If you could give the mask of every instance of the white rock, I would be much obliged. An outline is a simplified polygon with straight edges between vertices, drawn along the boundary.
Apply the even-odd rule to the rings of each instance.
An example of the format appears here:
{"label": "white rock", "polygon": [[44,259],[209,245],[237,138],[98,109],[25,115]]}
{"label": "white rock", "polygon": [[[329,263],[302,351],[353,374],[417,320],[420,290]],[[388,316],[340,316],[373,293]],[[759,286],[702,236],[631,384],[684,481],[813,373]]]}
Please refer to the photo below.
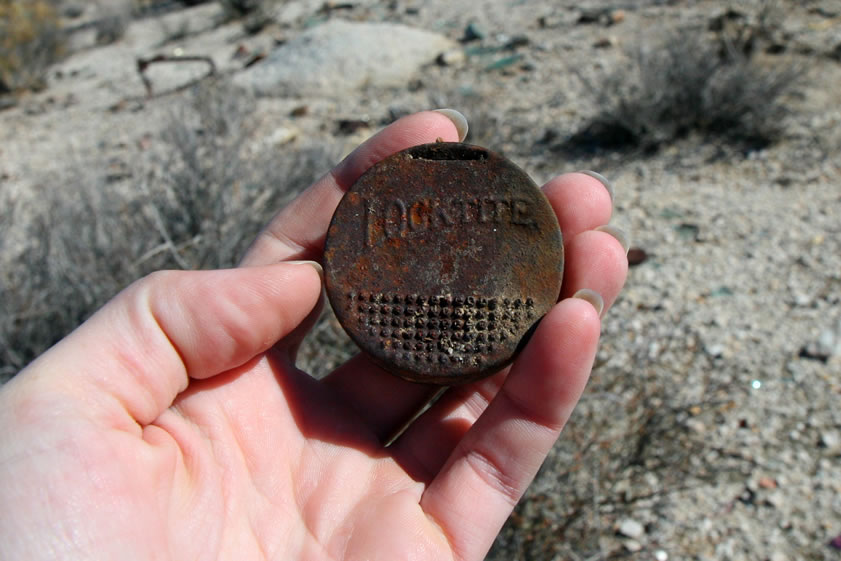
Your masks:
{"label": "white rock", "polygon": [[706,432],[706,427],[703,422],[697,419],[690,419],[686,421],[686,426],[692,431],[699,434],[702,434]]}
{"label": "white rock", "polygon": [[637,539],[643,536],[645,532],[643,525],[639,522],[631,518],[627,518],[620,521],[617,529],[620,534],[630,538]]}
{"label": "white rock", "polygon": [[299,132],[297,128],[280,126],[271,132],[267,137],[265,143],[271,147],[277,147],[292,141],[299,136]]}
{"label": "white rock", "polygon": [[455,43],[442,35],[398,24],[380,23],[362,23],[332,20],[310,30],[276,49],[263,61],[237,76],[235,82],[262,95],[306,95],[339,96],[366,85],[385,87],[404,85],[425,64],[434,61],[439,54],[455,47]]}
{"label": "white rock", "polygon": [[630,552],[637,552],[642,549],[642,545],[637,540],[631,539],[627,539],[629,540],[624,541],[623,546]]}
{"label": "white rock", "polygon": [[667,552],[663,550],[656,550],[654,553],[654,557],[656,561],[667,561],[669,557]]}
{"label": "white rock", "polygon": [[831,452],[833,452],[841,450],[841,434],[836,431],[825,431],[820,435],[820,440],[821,444]]}
{"label": "white rock", "polygon": [[457,67],[463,66],[466,61],[466,56],[464,50],[461,48],[452,48],[454,49],[449,49],[441,53],[437,59],[438,63],[444,66]]}

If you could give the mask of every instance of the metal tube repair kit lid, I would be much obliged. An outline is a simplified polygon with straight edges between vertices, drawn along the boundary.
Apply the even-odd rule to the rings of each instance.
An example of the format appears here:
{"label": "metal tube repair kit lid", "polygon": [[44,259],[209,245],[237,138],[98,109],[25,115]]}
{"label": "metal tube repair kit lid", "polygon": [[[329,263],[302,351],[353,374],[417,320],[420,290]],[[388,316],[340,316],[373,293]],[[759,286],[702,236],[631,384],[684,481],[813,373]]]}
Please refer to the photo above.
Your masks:
{"label": "metal tube repair kit lid", "polygon": [[326,291],[338,320],[356,344],[378,365],[396,375],[415,382],[452,385],[468,382],[493,374],[511,363],[538,323],[558,299],[563,275],[563,242],[557,218],[547,198],[526,173],[510,161],[486,149],[462,143],[439,142],[412,147],[384,159],[363,174],[342,198],[333,216],[325,241],[324,260]]}

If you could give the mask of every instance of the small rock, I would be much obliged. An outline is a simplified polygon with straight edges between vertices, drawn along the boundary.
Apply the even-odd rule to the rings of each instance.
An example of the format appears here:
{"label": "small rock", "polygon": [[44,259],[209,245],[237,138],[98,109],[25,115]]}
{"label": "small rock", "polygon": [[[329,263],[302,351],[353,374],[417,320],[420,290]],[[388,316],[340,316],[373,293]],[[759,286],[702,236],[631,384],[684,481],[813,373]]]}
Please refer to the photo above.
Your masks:
{"label": "small rock", "polygon": [[460,41],[464,43],[484,39],[487,34],[485,30],[478,24],[471,22],[466,27],[463,35]]}
{"label": "small rock", "polygon": [[615,39],[611,37],[603,37],[594,42],[593,45],[594,48],[608,48],[613,47],[615,43]]}
{"label": "small rock", "polygon": [[763,489],[775,489],[778,485],[776,480],[770,477],[766,476],[761,476],[758,480],[758,486]]}
{"label": "small rock", "polygon": [[554,16],[549,16],[545,15],[541,16],[537,19],[538,26],[542,29],[550,27],[556,27],[560,25],[560,19]]}
{"label": "small rock", "polygon": [[697,419],[688,419],[686,423],[687,428],[693,432],[698,434],[702,434],[706,432],[706,427],[703,422]]}
{"label": "small rock", "polygon": [[520,47],[530,45],[530,40],[528,36],[522,35],[518,35],[512,37],[505,42],[502,49],[513,50]]}
{"label": "small rock", "polygon": [[599,8],[582,10],[576,22],[579,24],[599,24],[609,26],[620,23],[625,20],[626,16],[625,11],[620,9],[614,10]]}
{"label": "small rock", "polygon": [[440,66],[457,67],[462,66],[466,60],[466,56],[464,50],[460,48],[453,48],[455,49],[450,49],[443,52],[437,57],[436,61]]}
{"label": "small rock", "polygon": [[785,496],[778,490],[774,490],[769,492],[769,493],[765,500],[765,503],[779,510],[784,509],[789,502]]}
{"label": "small rock", "polygon": [[812,301],[811,297],[803,293],[794,293],[794,304],[799,307],[808,307]]}
{"label": "small rock", "polygon": [[667,561],[669,557],[667,552],[663,550],[656,550],[654,553],[654,557],[656,561]]}
{"label": "small rock", "polygon": [[588,9],[581,12],[576,23],[579,24],[590,24],[599,23],[605,15],[605,10],[601,9]]}
{"label": "small rock", "polygon": [[641,543],[633,539],[629,539],[624,541],[623,545],[625,549],[632,553],[639,552],[642,548]]}
{"label": "small rock", "polygon": [[800,357],[823,362],[828,362],[829,358],[833,356],[840,345],[836,345],[836,333],[831,329],[825,329],[820,334],[817,340],[803,346],[800,351],[799,355]]}
{"label": "small rock", "polygon": [[355,133],[361,129],[370,127],[367,120],[357,119],[341,119],[337,121],[337,134],[348,135]]}
{"label": "small rock", "polygon": [[720,344],[713,344],[707,345],[704,349],[707,354],[714,358],[719,358],[723,356],[725,349],[724,345]]}
{"label": "small rock", "polygon": [[617,529],[618,533],[627,537],[634,539],[638,539],[644,535],[645,531],[644,526],[639,522],[630,518],[625,518],[619,522]]}
{"label": "small rock", "polygon": [[267,144],[272,147],[280,146],[290,142],[299,136],[299,132],[297,129],[289,127],[278,127],[267,136],[266,140]]}
{"label": "small rock", "polygon": [[291,110],[289,115],[292,117],[301,117],[307,115],[309,111],[309,107],[306,105],[300,105]]}
{"label": "small rock", "polygon": [[617,24],[623,22],[626,18],[626,11],[619,9],[610,12],[609,17],[609,24],[612,25]]}
{"label": "small rock", "polygon": [[638,247],[631,247],[628,252],[628,262],[629,266],[635,266],[644,263],[648,258],[647,252],[643,249]]}
{"label": "small rock", "polygon": [[841,451],[841,434],[836,431],[824,431],[820,437],[820,445],[824,448],[831,452]]}

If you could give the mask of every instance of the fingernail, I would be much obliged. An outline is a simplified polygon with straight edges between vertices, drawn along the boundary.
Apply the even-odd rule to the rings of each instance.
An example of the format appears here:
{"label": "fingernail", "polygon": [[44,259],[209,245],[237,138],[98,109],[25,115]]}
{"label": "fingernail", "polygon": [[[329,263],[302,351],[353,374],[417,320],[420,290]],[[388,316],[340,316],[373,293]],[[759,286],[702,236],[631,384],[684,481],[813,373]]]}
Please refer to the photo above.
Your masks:
{"label": "fingernail", "polygon": [[293,260],[284,262],[288,264],[300,265],[305,264],[310,266],[314,268],[318,273],[322,281],[324,280],[324,272],[321,264],[315,261],[307,260]]}
{"label": "fingernail", "polygon": [[573,298],[578,298],[589,302],[595,309],[600,318],[604,307],[604,301],[600,294],[590,289],[579,289],[573,296]]}
{"label": "fingernail", "polygon": [[612,183],[599,173],[593,171],[587,170],[580,170],[578,172],[592,177],[596,179],[604,185],[610,196],[611,201],[615,200],[614,199],[614,189]]}
{"label": "fingernail", "polygon": [[448,118],[455,126],[457,130],[460,142],[466,138],[469,128],[467,120],[463,114],[456,110],[447,108],[433,110]]}
{"label": "fingernail", "polygon": [[619,241],[627,255],[630,249],[631,241],[629,234],[624,230],[610,224],[597,227],[595,230],[607,233],[615,238]]}

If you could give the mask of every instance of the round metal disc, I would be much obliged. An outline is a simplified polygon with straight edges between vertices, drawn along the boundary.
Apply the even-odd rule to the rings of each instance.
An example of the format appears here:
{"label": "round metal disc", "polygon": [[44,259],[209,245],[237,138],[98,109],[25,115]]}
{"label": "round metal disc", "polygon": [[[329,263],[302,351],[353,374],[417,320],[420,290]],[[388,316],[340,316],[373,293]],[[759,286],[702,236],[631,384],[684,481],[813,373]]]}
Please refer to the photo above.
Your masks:
{"label": "round metal disc", "polygon": [[365,172],[344,196],[334,214],[325,242],[324,263],[327,295],[340,322],[355,343],[384,369],[411,381],[449,385],[467,382],[495,373],[510,363],[541,317],[553,306],[559,297],[563,273],[563,244],[557,218],[544,194],[527,174],[508,160],[483,148],[464,144],[440,142],[413,147],[386,158]]}

